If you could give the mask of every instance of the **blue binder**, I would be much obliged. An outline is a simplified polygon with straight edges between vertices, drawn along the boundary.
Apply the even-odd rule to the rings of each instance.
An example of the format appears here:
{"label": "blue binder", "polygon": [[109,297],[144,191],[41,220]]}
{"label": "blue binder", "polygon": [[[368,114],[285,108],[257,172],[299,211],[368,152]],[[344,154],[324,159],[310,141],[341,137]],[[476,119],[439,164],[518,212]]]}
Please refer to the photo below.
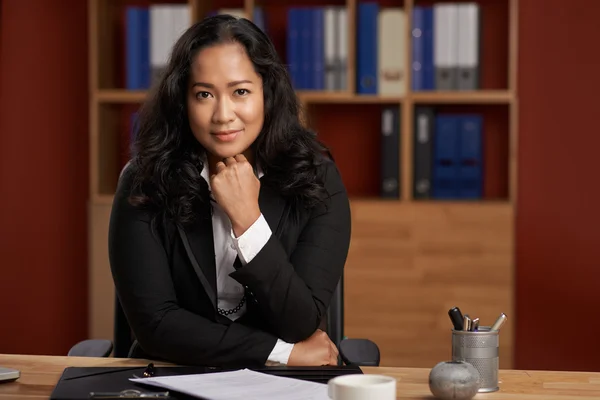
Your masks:
{"label": "blue binder", "polygon": [[297,8],[288,8],[288,18],[286,44],[286,54],[288,69],[294,89],[298,89],[301,87],[300,76],[300,26],[301,22],[300,15],[300,10]]}
{"label": "blue binder", "polygon": [[411,67],[412,79],[411,86],[413,91],[420,91],[424,89],[424,71],[425,34],[424,7],[420,6],[415,6],[413,9],[412,21],[413,25],[411,40],[412,38],[412,58]]}
{"label": "blue binder", "polygon": [[147,89],[150,85],[150,53],[149,32],[150,28],[149,13],[149,9],[142,7],[127,7],[126,12],[126,23],[125,60],[126,78],[125,87],[129,90],[140,90]]}
{"label": "blue binder", "polygon": [[313,21],[311,8],[307,7],[302,7],[299,12],[300,14],[300,54],[299,59],[300,63],[299,84],[299,89],[313,89],[312,70],[312,57],[313,53],[312,49],[314,32],[313,31]]}
{"label": "blue binder", "polygon": [[462,115],[460,122],[459,157],[460,161],[459,168],[458,197],[464,199],[477,199],[482,197],[483,193],[483,154],[482,137],[483,119],[481,115]]}
{"label": "blue binder", "polygon": [[378,47],[377,43],[378,35],[378,19],[379,7],[378,3],[358,3],[357,33],[356,75],[357,79],[356,86],[358,94],[377,94],[378,90],[377,79],[378,61]]}
{"label": "blue binder", "polygon": [[483,119],[481,115],[469,114],[462,115],[444,114],[438,114],[436,120],[434,139],[433,197],[439,199],[480,199],[483,194],[483,151],[482,141]]}
{"label": "blue binder", "polygon": [[422,7],[423,29],[423,54],[422,75],[423,83],[422,90],[435,90],[435,73],[433,56],[434,52],[434,43],[433,39],[434,29],[433,6]]}
{"label": "blue binder", "polygon": [[455,199],[457,196],[457,191],[459,171],[459,130],[460,118],[458,115],[444,114],[438,114],[435,119],[434,144],[433,189],[433,197],[437,199]]}
{"label": "blue binder", "polygon": [[324,7],[315,7],[311,10],[312,28],[312,37],[313,45],[312,49],[311,76],[311,89],[316,90],[321,90],[325,89],[325,48],[324,44],[325,40],[325,34]]}

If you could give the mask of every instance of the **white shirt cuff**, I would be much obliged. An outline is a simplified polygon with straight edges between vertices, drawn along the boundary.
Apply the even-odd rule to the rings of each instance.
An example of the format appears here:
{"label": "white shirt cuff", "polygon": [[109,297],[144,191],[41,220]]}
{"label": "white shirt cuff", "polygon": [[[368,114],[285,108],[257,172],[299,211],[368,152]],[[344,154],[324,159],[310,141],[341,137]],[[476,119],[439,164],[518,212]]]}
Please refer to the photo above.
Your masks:
{"label": "white shirt cuff", "polygon": [[231,234],[234,245],[241,261],[242,265],[246,265],[255,257],[268,241],[272,233],[272,232],[267,222],[262,213],[261,214],[258,219],[240,236],[236,238],[232,229]]}
{"label": "white shirt cuff", "polygon": [[273,365],[274,364],[278,364],[287,365],[291,353],[293,348],[294,344],[285,342],[280,339],[278,339],[276,344],[268,357],[267,364]]}

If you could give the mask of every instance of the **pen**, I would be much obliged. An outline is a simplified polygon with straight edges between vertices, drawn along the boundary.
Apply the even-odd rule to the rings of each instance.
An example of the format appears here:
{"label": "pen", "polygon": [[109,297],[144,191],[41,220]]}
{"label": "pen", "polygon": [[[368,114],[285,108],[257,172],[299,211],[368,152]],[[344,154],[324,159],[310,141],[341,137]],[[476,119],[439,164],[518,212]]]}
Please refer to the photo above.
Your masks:
{"label": "pen", "polygon": [[463,330],[463,316],[459,308],[458,307],[454,307],[448,311],[448,314],[455,330]]}
{"label": "pen", "polygon": [[477,331],[479,326],[479,319],[478,317],[474,319],[473,318],[471,329],[471,331]]}
{"label": "pen", "polygon": [[465,331],[469,331],[471,330],[472,322],[468,314],[465,314],[463,320],[463,330]]}
{"label": "pen", "polygon": [[90,399],[127,399],[125,398],[134,399],[141,399],[145,398],[152,399],[164,399],[169,398],[169,392],[142,392],[138,390],[129,389],[118,392],[92,392],[88,395]]}
{"label": "pen", "polygon": [[507,316],[503,313],[501,313],[501,314],[491,328],[490,331],[499,331],[502,326],[506,321],[507,320]]}

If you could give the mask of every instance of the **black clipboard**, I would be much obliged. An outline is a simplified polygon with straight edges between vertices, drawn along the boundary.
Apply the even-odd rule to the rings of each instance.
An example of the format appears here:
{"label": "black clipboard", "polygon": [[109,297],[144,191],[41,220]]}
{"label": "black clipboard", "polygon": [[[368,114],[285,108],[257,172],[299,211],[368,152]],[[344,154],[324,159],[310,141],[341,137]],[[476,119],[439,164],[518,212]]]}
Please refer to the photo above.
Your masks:
{"label": "black clipboard", "polygon": [[[142,377],[147,367],[67,367],[63,372],[51,395],[49,400],[88,400],[90,392],[118,392],[129,389],[134,389],[146,392],[164,392],[164,389],[147,385],[138,384],[129,380],[135,376]],[[306,380],[321,383],[326,383],[331,379],[337,376],[351,374],[363,374],[362,370],[357,366],[294,367],[282,366],[266,366],[258,368],[254,367],[249,369],[274,375]],[[185,366],[174,366],[172,367],[154,367],[155,376],[169,376],[189,374],[196,374],[227,371],[232,369],[228,369],[209,367]],[[174,400],[189,400],[198,398],[171,391],[169,399]]]}

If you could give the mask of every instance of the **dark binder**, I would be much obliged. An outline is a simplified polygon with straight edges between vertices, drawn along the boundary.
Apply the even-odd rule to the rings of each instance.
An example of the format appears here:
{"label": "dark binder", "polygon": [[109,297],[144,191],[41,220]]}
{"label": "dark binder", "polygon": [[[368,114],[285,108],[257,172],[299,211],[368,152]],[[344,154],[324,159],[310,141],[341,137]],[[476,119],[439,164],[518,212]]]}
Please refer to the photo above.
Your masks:
{"label": "dark binder", "polygon": [[398,199],[400,196],[400,137],[400,110],[397,106],[383,107],[381,118],[381,149],[380,166],[381,170],[380,185],[380,194],[382,198],[387,198]]}
{"label": "dark binder", "polygon": [[[88,400],[90,392],[118,392],[129,389],[134,389],[146,392],[165,392],[162,388],[135,383],[130,381],[135,376],[142,377],[146,367],[69,367],[64,370],[59,381],[52,392],[50,400]],[[280,366],[261,367],[249,369],[274,375],[306,380],[325,384],[331,379],[337,376],[351,374],[362,374],[362,370],[357,366],[294,367]],[[221,372],[227,371],[229,369],[189,366],[179,366],[175,367],[154,367],[155,376],[167,376]],[[176,400],[189,400],[198,398],[170,391],[169,399]]]}
{"label": "dark binder", "polygon": [[415,113],[415,119],[413,136],[414,160],[414,164],[413,169],[414,173],[413,180],[413,197],[416,199],[427,199],[431,197],[432,187],[433,144],[435,121],[435,110],[431,107],[417,107]]}

